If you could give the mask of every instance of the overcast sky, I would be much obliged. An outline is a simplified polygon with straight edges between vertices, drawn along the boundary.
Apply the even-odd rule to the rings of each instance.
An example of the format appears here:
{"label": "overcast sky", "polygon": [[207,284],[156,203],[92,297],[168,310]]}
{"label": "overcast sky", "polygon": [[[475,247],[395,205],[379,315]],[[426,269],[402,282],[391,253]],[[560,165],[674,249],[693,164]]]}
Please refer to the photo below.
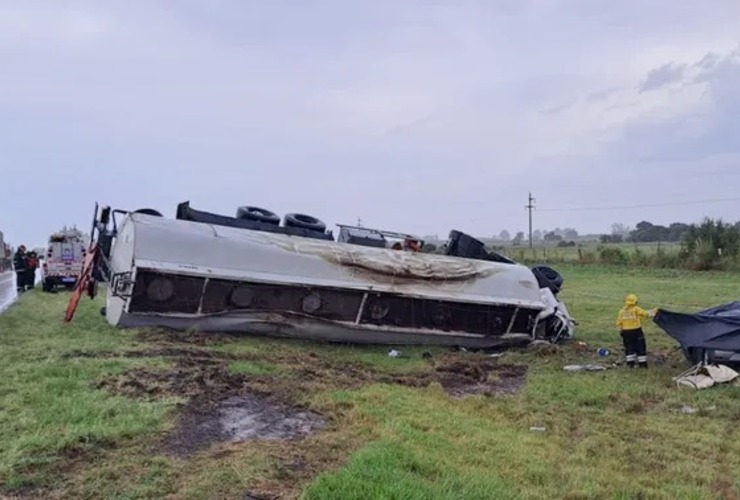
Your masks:
{"label": "overcast sky", "polygon": [[[453,227],[482,236],[527,229],[526,198],[530,189],[538,202],[534,228],[575,227],[581,232],[608,231],[611,223],[698,221],[705,215],[740,220],[740,2],[736,0],[648,0],[623,2],[548,0],[413,1],[409,0],[218,0],[0,1],[0,229],[13,244],[43,245],[48,234],[66,224],[89,227],[95,201],[129,209],[153,207],[172,217],[178,202],[190,200],[194,208],[231,215],[240,204],[263,206],[280,214],[296,211],[316,215],[329,224],[357,222],[389,229],[444,236]],[[611,210],[546,211],[552,209],[671,204],[722,199],[733,201]]]}

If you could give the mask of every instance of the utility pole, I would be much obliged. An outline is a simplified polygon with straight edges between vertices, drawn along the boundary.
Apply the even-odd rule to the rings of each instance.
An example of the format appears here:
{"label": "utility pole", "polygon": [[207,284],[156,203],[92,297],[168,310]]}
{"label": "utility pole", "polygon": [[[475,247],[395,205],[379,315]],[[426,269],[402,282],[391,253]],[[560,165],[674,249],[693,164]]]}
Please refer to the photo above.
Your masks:
{"label": "utility pole", "polygon": [[532,212],[534,205],[535,200],[532,195],[530,191],[528,198],[528,204],[524,207],[528,209],[529,215],[529,248],[531,249],[533,247],[532,234],[533,236],[532,221]]}

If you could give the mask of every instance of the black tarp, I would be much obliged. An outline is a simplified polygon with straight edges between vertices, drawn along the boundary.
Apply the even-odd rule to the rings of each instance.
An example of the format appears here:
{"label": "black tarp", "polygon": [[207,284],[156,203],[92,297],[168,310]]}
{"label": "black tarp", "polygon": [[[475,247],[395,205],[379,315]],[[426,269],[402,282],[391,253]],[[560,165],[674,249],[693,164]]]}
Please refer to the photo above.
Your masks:
{"label": "black tarp", "polygon": [[668,334],[675,339],[685,348],[711,349],[733,351],[740,352],[740,302],[732,302],[692,314],[680,313],[660,309],[654,318],[654,322]]}

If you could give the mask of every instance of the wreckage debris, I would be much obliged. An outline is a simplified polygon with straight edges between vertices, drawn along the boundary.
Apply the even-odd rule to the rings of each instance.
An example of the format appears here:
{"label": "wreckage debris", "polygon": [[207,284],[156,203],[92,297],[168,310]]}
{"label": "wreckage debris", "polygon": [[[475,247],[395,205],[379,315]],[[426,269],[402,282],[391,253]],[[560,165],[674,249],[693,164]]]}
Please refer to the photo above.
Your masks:
{"label": "wreckage debris", "polygon": [[685,357],[693,364],[740,364],[740,302],[735,301],[690,314],[674,312],[660,308],[655,316],[654,321],[665,333],[675,339],[682,347]]}
{"label": "wreckage debris", "polygon": [[723,384],[739,379],[740,375],[739,373],[725,365],[714,364],[695,367],[680,376],[675,378],[676,383],[679,388],[683,387],[698,390],[708,388],[718,384]]}
{"label": "wreckage debris", "polygon": [[568,365],[563,368],[566,371],[575,373],[576,372],[582,372],[603,371],[607,369],[607,367],[602,365],[587,364],[585,365]]}
{"label": "wreckage debris", "polygon": [[[478,240],[453,229],[443,255],[422,253],[423,241],[413,235],[340,225],[340,235],[336,240],[323,222],[306,214],[287,214],[281,226],[278,215],[258,207],[239,207],[236,218],[199,211],[181,202],[173,220],[152,209],[129,211],[95,207],[93,239],[83,275],[68,307],[65,321],[71,321],[83,289],[93,298],[98,280],[107,282],[105,317],[110,324],[123,328],[151,326],[186,331],[236,332],[319,341],[395,345],[463,345],[469,348],[511,347],[538,338],[560,339],[572,337],[576,323],[557,296],[564,282],[560,273],[543,265],[531,269],[488,249]],[[400,252],[389,242],[401,239]],[[218,266],[228,260],[228,273]],[[124,216],[118,225],[116,214]]]}

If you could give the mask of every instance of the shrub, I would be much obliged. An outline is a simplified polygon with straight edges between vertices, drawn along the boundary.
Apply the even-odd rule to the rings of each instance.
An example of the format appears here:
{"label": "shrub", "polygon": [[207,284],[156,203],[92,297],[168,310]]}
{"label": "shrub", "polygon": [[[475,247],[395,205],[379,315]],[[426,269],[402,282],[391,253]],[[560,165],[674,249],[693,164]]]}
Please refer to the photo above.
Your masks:
{"label": "shrub", "polygon": [[617,247],[612,247],[604,246],[598,248],[600,263],[610,265],[625,265],[629,263],[629,257],[623,250]]}

